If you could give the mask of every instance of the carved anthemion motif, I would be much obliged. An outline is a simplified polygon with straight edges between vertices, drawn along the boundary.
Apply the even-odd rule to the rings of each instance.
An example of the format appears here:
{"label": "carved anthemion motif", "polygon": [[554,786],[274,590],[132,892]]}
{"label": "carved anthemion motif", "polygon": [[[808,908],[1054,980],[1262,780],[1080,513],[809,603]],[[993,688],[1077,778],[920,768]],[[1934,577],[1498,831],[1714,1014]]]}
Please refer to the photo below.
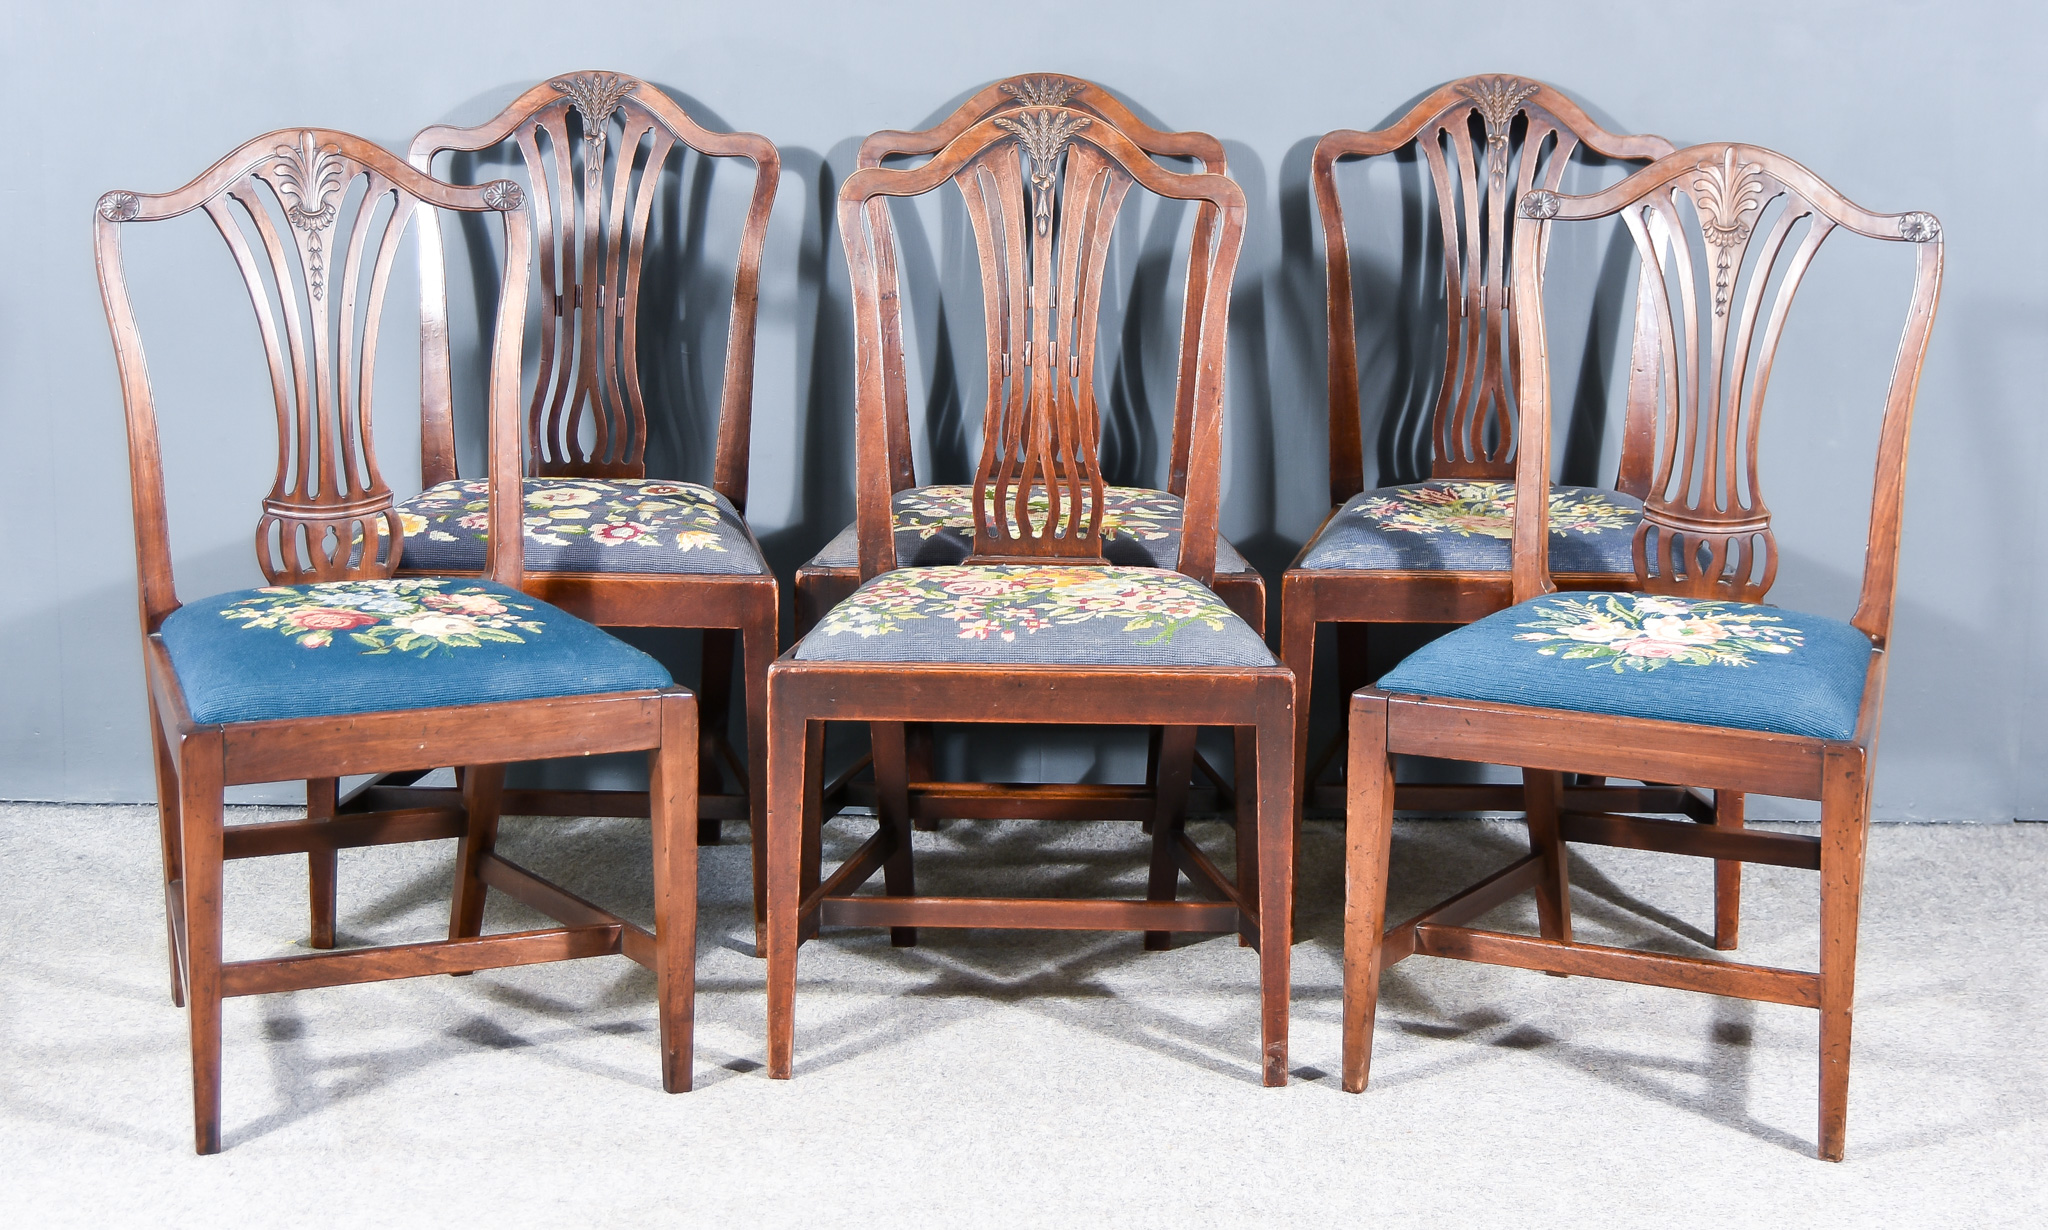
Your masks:
{"label": "carved anthemion motif", "polygon": [[1899,235],[1908,242],[1920,243],[1930,242],[1940,237],[1942,232],[1940,222],[1932,214],[1922,211],[1914,211],[1901,217],[1899,225]]}
{"label": "carved anthemion motif", "polygon": [[584,140],[592,146],[594,151],[601,151],[605,141],[605,125],[626,95],[637,90],[638,82],[613,74],[587,74],[551,81],[550,85],[569,99],[583,118]]}
{"label": "carved anthemion motif", "polygon": [[273,153],[275,160],[268,169],[275,188],[284,205],[287,221],[306,236],[307,278],[309,295],[317,300],[323,297],[325,272],[323,234],[335,223],[345,168],[337,145],[316,146],[311,131],[303,132],[298,146],[280,145]]}
{"label": "carved anthemion motif", "polygon": [[1547,220],[1555,217],[1561,208],[1557,195],[1547,190],[1535,190],[1524,196],[1520,203],[1520,211],[1524,217],[1540,220]]}
{"label": "carved anthemion motif", "polygon": [[483,192],[483,201],[492,208],[503,211],[517,210],[524,204],[524,191],[515,181],[501,179],[492,182],[485,186]]}
{"label": "carved anthemion motif", "polygon": [[97,213],[106,220],[119,222],[129,220],[135,217],[139,211],[139,203],[135,194],[123,191],[115,191],[104,194],[97,205]]}
{"label": "carved anthemion motif", "polygon": [[1729,282],[1742,245],[1749,240],[1757,214],[1761,211],[1765,190],[1762,170],[1753,163],[1737,163],[1733,147],[1728,148],[1721,163],[1701,163],[1692,184],[1695,203],[1701,215],[1704,239],[1716,250],[1714,314],[1725,316],[1729,300]]}
{"label": "carved anthemion motif", "polygon": [[1075,134],[1091,125],[1092,117],[1062,109],[1021,110],[1013,117],[997,117],[992,121],[999,127],[1016,134],[1030,159],[1036,231],[1042,235],[1049,233],[1051,214],[1051,197],[1060,157]]}
{"label": "carved anthemion motif", "polygon": [[999,89],[1017,99],[1023,106],[1044,107],[1060,107],[1083,88],[1083,83],[1073,82],[1058,76],[1041,76],[1028,76],[1002,83]]}
{"label": "carved anthemion motif", "polygon": [[1511,76],[1492,76],[1459,83],[1459,91],[1473,102],[1486,127],[1489,183],[1494,192],[1504,191],[1506,186],[1510,128],[1515,115],[1522,105],[1539,87],[1538,83]]}

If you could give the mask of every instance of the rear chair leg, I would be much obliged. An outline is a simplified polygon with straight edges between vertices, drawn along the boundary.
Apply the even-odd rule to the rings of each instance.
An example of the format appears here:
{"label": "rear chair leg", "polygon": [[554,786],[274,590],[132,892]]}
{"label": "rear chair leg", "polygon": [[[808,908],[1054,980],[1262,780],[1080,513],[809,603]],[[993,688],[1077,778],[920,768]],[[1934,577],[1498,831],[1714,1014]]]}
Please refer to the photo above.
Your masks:
{"label": "rear chair leg", "polygon": [[184,980],[180,951],[178,912],[173,898],[181,891],[182,873],[180,779],[175,759],[170,751],[152,697],[149,712],[159,808],[159,824],[162,853],[164,904],[172,1004],[179,1008],[185,1007]]}
{"label": "rear chair leg", "polygon": [[760,607],[750,615],[742,635],[743,687],[749,780],[746,785],[751,849],[753,910],[757,942],[765,914],[766,893],[767,737],[767,672],[777,653],[778,617],[773,588],[769,586]]}
{"label": "rear chair leg", "polygon": [[[1743,864],[1738,860],[1715,860],[1715,949],[1724,951],[1733,950],[1738,947],[1740,905]],[[1735,791],[1715,789],[1715,827],[1736,830],[1744,828],[1744,794]]]}
{"label": "rear chair leg", "polygon": [[1543,938],[1569,944],[1572,937],[1567,853],[1559,832],[1559,813],[1562,802],[1562,778],[1559,772],[1524,768],[1526,820],[1532,852],[1540,856],[1541,870],[1536,886],[1540,933]]}
{"label": "rear chair leg", "polygon": [[693,1082],[694,972],[696,947],[698,842],[694,824],[698,806],[696,757],[699,753],[698,714],[694,698],[684,694],[662,697],[662,745],[652,756],[649,797],[652,833],[657,991],[663,1087],[669,1093],[688,1092]]}
{"label": "rear chair leg", "polygon": [[178,774],[182,784],[180,806],[185,934],[185,985],[190,1036],[196,1152],[203,1155],[219,1152],[221,1141],[221,996],[223,848],[223,747],[218,732],[186,736],[180,743]]}
{"label": "rear chair leg", "polygon": [[1836,1162],[1844,1157],[1857,937],[1868,830],[1864,752],[1855,747],[1830,747],[1825,759],[1822,796],[1821,888],[1819,1157]]}
{"label": "rear chair leg", "polygon": [[462,776],[462,794],[466,815],[466,832],[458,842],[456,874],[451,907],[450,941],[479,936],[487,890],[480,873],[485,859],[494,849],[499,826],[504,765],[470,766]]}
{"label": "rear chair leg", "polygon": [[1290,753],[1294,739],[1292,686],[1278,680],[1261,704],[1256,733],[1256,790],[1258,797],[1258,832],[1256,869],[1261,997],[1261,1035],[1264,1086],[1277,1087],[1287,1085],[1294,855],[1294,768]]}
{"label": "rear chair leg", "polygon": [[[1154,729],[1154,807],[1151,819],[1152,849],[1147,898],[1152,901],[1172,902],[1177,896],[1179,870],[1174,847],[1183,828],[1198,729],[1190,726],[1171,726]],[[1146,931],[1143,944],[1146,950],[1159,951],[1171,949],[1172,931]]]}
{"label": "rear chair leg", "polygon": [[1346,1092],[1361,1093],[1367,1087],[1380,976],[1395,789],[1390,753],[1387,749],[1387,705],[1384,697],[1364,697],[1349,702],[1349,741],[1347,749],[1347,779],[1344,926],[1343,930],[1342,1087]]}
{"label": "rear chair leg", "polygon": [[[310,933],[309,946],[316,949],[334,948],[337,895],[338,850],[329,848],[308,851]],[[307,819],[331,821],[337,813],[339,804],[339,780],[333,777],[307,780]]]}
{"label": "rear chair leg", "polygon": [[[704,629],[701,633],[701,666],[697,702],[701,723],[700,743],[697,754],[698,796],[721,793],[723,782],[720,759],[710,741],[716,732],[730,733],[731,684],[736,634],[732,629]],[[718,845],[723,837],[720,819],[699,815],[696,839],[700,845]]]}
{"label": "rear chair leg", "polygon": [[[894,848],[883,867],[887,897],[915,897],[913,852],[911,841],[912,826],[909,817],[907,733],[905,722],[874,722],[870,724],[878,822],[891,832]],[[911,947],[917,944],[917,927],[891,927],[891,941],[893,947]]]}

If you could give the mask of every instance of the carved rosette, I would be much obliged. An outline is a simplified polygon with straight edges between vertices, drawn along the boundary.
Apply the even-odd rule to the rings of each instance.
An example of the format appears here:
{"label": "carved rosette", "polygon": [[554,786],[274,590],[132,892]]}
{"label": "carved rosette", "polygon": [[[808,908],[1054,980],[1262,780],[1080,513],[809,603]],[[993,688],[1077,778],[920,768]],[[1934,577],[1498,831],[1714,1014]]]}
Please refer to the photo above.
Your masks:
{"label": "carved rosette", "polygon": [[605,141],[605,125],[626,95],[637,90],[639,82],[615,74],[581,74],[552,80],[549,85],[569,99],[582,117],[585,141],[591,145],[593,154],[601,152]]}
{"label": "carved rosette", "polygon": [[1063,109],[1020,110],[1015,117],[997,117],[993,121],[998,127],[1016,134],[1030,159],[1036,231],[1042,235],[1049,233],[1052,203],[1051,198],[1060,158],[1075,134],[1091,125],[1092,117]]}
{"label": "carved rosette", "polygon": [[519,209],[524,203],[524,191],[516,182],[502,178],[484,186],[482,197],[485,204],[493,209],[501,211],[510,211]]}
{"label": "carved rosette", "polygon": [[1726,315],[1729,299],[1729,284],[1742,246],[1749,240],[1756,217],[1763,205],[1765,189],[1762,170],[1754,164],[1737,162],[1734,147],[1727,148],[1721,163],[1700,163],[1692,185],[1695,204],[1701,215],[1704,240],[1716,249],[1716,270],[1714,309],[1716,316]]}
{"label": "carved rosette", "polygon": [[1547,220],[1555,217],[1560,209],[1560,201],[1556,194],[1546,190],[1536,190],[1527,194],[1521,199],[1519,208],[1522,215],[1527,218],[1539,220]]}
{"label": "carved rosette", "polygon": [[1539,84],[1511,76],[1492,76],[1459,83],[1459,92],[1469,99],[1481,116],[1486,128],[1489,184],[1493,191],[1500,192],[1506,188],[1510,128],[1515,115],[1530,96],[1540,88]]}
{"label": "carved rosette", "polygon": [[96,208],[99,216],[109,221],[122,222],[133,219],[139,213],[139,203],[135,194],[124,191],[113,191],[105,194],[99,199]]}
{"label": "carved rosette", "polygon": [[335,223],[345,168],[339,148],[334,145],[317,146],[311,131],[304,131],[298,146],[277,146],[269,170],[274,187],[285,206],[286,220],[306,237],[304,244],[309,295],[317,300],[323,297],[325,272],[323,235]]}
{"label": "carved rosette", "polygon": [[1059,76],[1045,75],[1023,77],[1001,83],[999,89],[1017,100],[1021,105],[1035,107],[1060,107],[1083,88],[1083,83],[1073,82]]}
{"label": "carved rosette", "polygon": [[1914,243],[1925,243],[1933,241],[1941,237],[1942,229],[1938,220],[1930,213],[1919,211],[1904,214],[1900,219],[1898,228],[1901,238]]}

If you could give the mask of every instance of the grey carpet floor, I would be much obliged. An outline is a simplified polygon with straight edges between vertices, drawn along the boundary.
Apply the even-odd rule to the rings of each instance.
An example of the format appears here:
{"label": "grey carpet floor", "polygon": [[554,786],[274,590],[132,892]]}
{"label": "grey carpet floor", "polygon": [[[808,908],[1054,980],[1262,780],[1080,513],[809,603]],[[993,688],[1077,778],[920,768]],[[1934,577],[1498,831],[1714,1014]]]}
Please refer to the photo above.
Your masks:
{"label": "grey carpet floor", "polygon": [[[224,1154],[192,1156],[183,1014],[169,1006],[153,809],[0,804],[0,1212],[11,1225],[1424,1225],[2042,1225],[2048,1218],[2039,1172],[2048,1142],[2046,826],[1882,827],[1871,837],[1847,1163],[1814,1161],[1816,1018],[1805,1010],[1416,958],[1388,973],[1368,1094],[1339,1091],[1339,833],[1311,825],[1294,968],[1293,1085],[1273,1091],[1258,1084],[1256,961],[1228,937],[1146,954],[1135,935],[926,931],[920,948],[894,951],[883,932],[831,932],[802,951],[795,1079],[763,1076],[763,966],[748,954],[745,846],[704,850],[695,1092],[668,1097],[658,1087],[651,976],[621,958],[229,1001],[226,1011]],[[1095,895],[1141,889],[1143,857],[1135,828],[962,823],[919,839],[921,888]],[[1711,914],[1708,865],[1646,853],[1577,851],[1574,905],[1581,938],[1700,953]],[[345,944],[430,939],[444,925],[452,842],[343,854],[341,927]],[[643,920],[651,897],[644,823],[510,820],[506,852],[576,890]],[[1397,835],[1394,910],[1421,905],[1518,853],[1518,830],[1497,822],[1414,821]],[[229,956],[289,953],[304,937],[302,860],[234,863],[228,877]],[[1749,870],[1743,957],[1811,968],[1818,906],[1812,873]],[[494,898],[489,928],[538,925],[523,909]],[[830,853],[851,849],[865,823],[840,821]],[[1528,928],[1532,911],[1510,904],[1488,921]],[[1226,831],[1201,825],[1209,847],[1228,852]]]}

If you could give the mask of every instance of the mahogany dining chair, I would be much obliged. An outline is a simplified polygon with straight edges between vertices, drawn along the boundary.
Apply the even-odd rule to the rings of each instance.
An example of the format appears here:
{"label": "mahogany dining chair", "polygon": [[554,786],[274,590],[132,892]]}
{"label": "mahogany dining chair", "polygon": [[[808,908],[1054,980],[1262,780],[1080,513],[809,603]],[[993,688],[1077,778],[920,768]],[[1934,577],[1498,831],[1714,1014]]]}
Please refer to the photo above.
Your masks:
{"label": "mahogany dining chair", "polygon": [[[429,126],[411,140],[409,162],[422,171],[513,161],[523,176],[533,218],[533,270],[538,282],[538,360],[526,397],[524,590],[603,627],[702,629],[699,841],[716,844],[723,820],[743,820],[760,832],[765,672],[778,646],[778,583],[746,521],[760,261],[781,166],[778,151],[764,136],[708,131],[658,87],[626,74],[588,71],[558,75],[524,92],[493,118],[473,127]],[[398,507],[407,538],[402,574],[475,575],[485,566],[484,482],[458,474],[447,243],[437,229],[420,232],[422,364],[428,374],[421,429],[423,491]],[[724,309],[725,351],[708,484],[648,474],[647,447],[658,434],[679,437],[689,431],[690,378],[674,374],[674,335],[703,317],[715,328]],[[728,291],[715,276],[702,294],[685,265],[710,264],[693,232],[691,197],[731,158],[751,163],[751,184]],[[645,816],[648,802],[639,790],[509,789],[504,804],[513,814]],[[432,805],[449,794],[395,777],[359,792],[345,808]],[[735,641],[740,649],[741,713],[731,706]],[[502,259],[476,243],[464,255],[469,263]],[[759,842],[755,841],[756,913],[759,908]],[[746,761],[735,750],[745,728]]]}
{"label": "mahogany dining chair", "polygon": [[[125,404],[137,553],[139,599],[159,806],[173,1001],[188,1010],[197,1151],[221,1148],[221,1000],[231,997],[621,953],[655,971],[664,1088],[690,1087],[695,921],[696,702],[654,659],[523,591],[520,536],[492,534],[479,576],[398,575],[405,547],[398,501],[380,474],[370,431],[380,324],[399,246],[417,217],[429,231],[442,211],[500,215],[507,249],[521,252],[530,239],[522,189],[506,179],[468,188],[433,180],[368,140],[324,129],[269,132],[242,145],[182,188],[163,194],[109,191],[96,204],[96,262]],[[278,465],[255,531],[257,562],[267,584],[182,602],[176,590],[156,404],[123,262],[126,230],[203,211],[225,240],[253,304],[277,418]],[[339,848],[457,838],[448,940],[231,961],[223,959],[224,861],[297,852],[331,863]],[[652,932],[583,900],[495,854],[506,761],[650,751],[655,902]],[[509,261],[499,284],[489,380],[490,444],[484,519],[492,528],[518,524],[518,389],[529,267]],[[461,794],[449,804],[334,816],[332,783],[344,775],[463,766]],[[225,786],[307,779],[307,819],[227,825]],[[479,933],[490,887],[551,917],[560,925],[491,936]]]}
{"label": "mahogany dining chair", "polygon": [[[1672,152],[1615,186],[1582,197],[1535,190],[1522,195],[1511,248],[1523,364],[1511,573],[1514,604],[1432,642],[1350,700],[1345,929],[1343,1087],[1365,1088],[1379,981],[1384,968],[1416,953],[1816,1008],[1820,1017],[1819,1156],[1839,1161],[1844,1150],[1857,928],[1870,816],[1869,791],[1892,628],[1909,425],[1942,277],[1942,228],[1930,213],[1870,214],[1791,159],[1753,145],[1709,144]],[[1883,405],[1861,592],[1850,620],[1763,605],[1780,565],[1774,518],[1758,482],[1764,390],[1783,353],[1790,308],[1824,241],[1839,231],[1913,250],[1912,297]],[[1619,216],[1649,273],[1639,284],[1656,345],[1637,372],[1656,411],[1642,516],[1631,537],[1633,585],[1621,592],[1561,594],[1553,578],[1555,505],[1529,497],[1550,484],[1552,375],[1547,336],[1544,255],[1554,228]],[[1572,937],[1567,841],[1818,870],[1820,874],[1819,970],[1815,973],[1580,943]],[[1521,767],[1532,853],[1445,901],[1383,931],[1392,818],[1398,802],[1390,758],[1397,753]],[[1820,835],[1739,830],[1628,813],[1678,810],[1640,805],[1577,814],[1564,808],[1563,775],[1573,773],[1819,800]],[[1533,937],[1466,925],[1533,888],[1541,935]]]}
{"label": "mahogany dining chair", "polygon": [[[857,547],[862,582],[771,667],[769,679],[769,1075],[791,1075],[798,945],[823,925],[890,926],[895,944],[915,944],[919,926],[1140,930],[1161,943],[1173,932],[1235,932],[1258,949],[1264,1083],[1285,1084],[1290,921],[1292,681],[1251,626],[1209,589],[1215,566],[1225,336],[1231,283],[1244,229],[1244,194],[1225,176],[1165,171],[1118,128],[1086,110],[1046,104],[999,112],[968,125],[916,169],[861,168],[840,187],[838,212],[854,289],[857,354]],[[1238,736],[1236,876],[1228,878],[1184,830],[1169,790],[1155,803],[1147,900],[917,896],[903,725],[916,722],[1076,723],[1230,727]],[[1173,568],[1119,565],[1108,559],[1106,484],[1099,465],[1098,322],[1111,235],[1133,185],[1167,201],[1199,202],[1214,224],[1194,278],[1201,289],[1182,378],[1192,381],[1183,521]],[[875,238],[892,224],[887,202],[945,189],[956,188],[977,240],[986,331],[988,396],[972,497],[972,548],[960,563],[900,565],[892,506],[903,356],[894,245]],[[877,832],[829,877],[822,874],[822,739],[827,722],[868,723],[875,751]],[[1183,872],[1205,901],[1174,901]],[[856,895],[879,870],[883,895]]]}

